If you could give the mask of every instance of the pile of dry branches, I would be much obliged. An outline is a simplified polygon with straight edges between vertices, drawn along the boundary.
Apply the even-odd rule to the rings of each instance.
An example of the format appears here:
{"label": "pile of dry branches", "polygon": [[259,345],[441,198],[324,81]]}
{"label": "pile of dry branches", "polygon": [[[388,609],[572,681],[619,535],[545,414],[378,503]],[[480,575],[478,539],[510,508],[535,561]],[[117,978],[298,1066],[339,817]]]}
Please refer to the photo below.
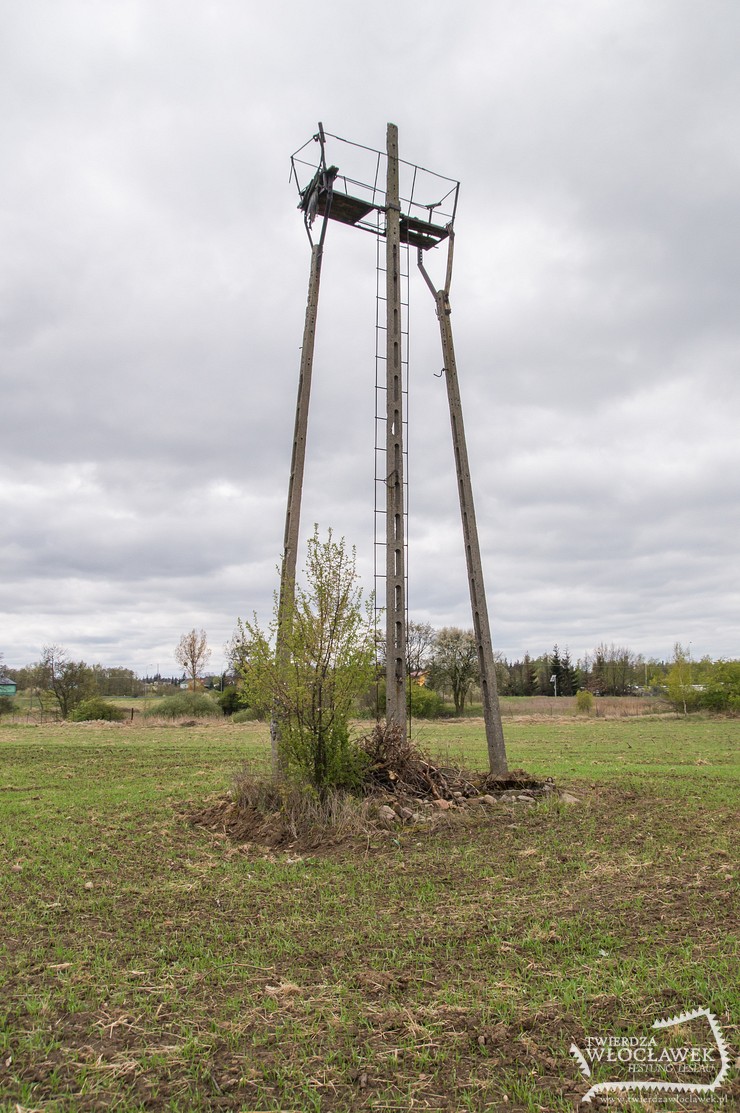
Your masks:
{"label": "pile of dry branches", "polygon": [[370,734],[361,741],[360,746],[370,761],[363,787],[366,795],[382,792],[393,795],[423,799],[446,799],[475,797],[488,792],[500,792],[513,789],[536,791],[544,786],[523,771],[514,771],[504,778],[435,765],[421,753],[397,726],[378,723]]}

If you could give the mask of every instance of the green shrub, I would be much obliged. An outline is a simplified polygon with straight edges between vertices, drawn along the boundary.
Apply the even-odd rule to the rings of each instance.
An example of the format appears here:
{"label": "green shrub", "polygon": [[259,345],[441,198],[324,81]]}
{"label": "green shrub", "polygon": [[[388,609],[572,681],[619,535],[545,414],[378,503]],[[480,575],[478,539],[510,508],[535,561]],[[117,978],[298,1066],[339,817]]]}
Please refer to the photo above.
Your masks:
{"label": "green shrub", "polygon": [[726,711],[729,706],[731,696],[731,692],[721,684],[711,683],[705,687],[705,690],[700,693],[698,701],[700,707],[711,711],[718,712]]}
{"label": "green shrub", "polygon": [[576,694],[576,710],[581,713],[590,714],[594,707],[595,702],[593,694],[588,689],[580,689]]}
{"label": "green shrub", "polygon": [[701,690],[698,694],[698,703],[700,707],[716,712],[736,712],[740,703],[740,662],[720,660],[713,665],[711,675],[705,679]]}
{"label": "green shrub", "polygon": [[122,721],[126,716],[125,710],[99,697],[92,697],[80,703],[70,714],[69,719],[74,722],[91,721]]}
{"label": "green shrub", "polygon": [[162,717],[171,719],[213,717],[222,715],[222,711],[219,705],[214,699],[202,692],[182,691],[174,695],[159,700],[151,707],[144,712],[147,717]]}
{"label": "green shrub", "polygon": [[340,720],[329,724],[321,736],[324,764],[323,776],[326,784],[322,784],[317,772],[317,749],[312,738],[290,721],[281,723],[281,736],[291,760],[294,771],[304,786],[311,785],[321,798],[327,788],[351,791],[358,789],[362,784],[367,766],[367,758],[349,733],[348,724]]}
{"label": "green shrub", "polygon": [[410,709],[412,718],[427,719],[436,719],[444,713],[444,700],[439,693],[427,687],[412,683],[410,687]]}
{"label": "green shrub", "polygon": [[231,722],[236,724],[257,721],[261,718],[259,714],[254,708],[243,708],[243,709],[235,712],[231,717]]}
{"label": "green shrub", "polygon": [[0,696],[0,717],[4,714],[12,714],[15,710],[15,704],[12,698],[8,696]]}
{"label": "green shrub", "polygon": [[321,541],[317,525],[309,541],[304,583],[296,582],[294,595],[281,609],[277,595],[272,623],[266,631],[256,622],[238,621],[239,658],[249,663],[242,670],[242,680],[250,705],[259,709],[280,708],[280,730],[277,749],[282,769],[315,789],[322,799],[331,790],[353,786],[362,776],[362,757],[349,736],[349,721],[376,674],[373,601],[363,601],[357,573],[354,549],[348,553],[344,539],[336,542],[330,529],[326,541]]}
{"label": "green shrub", "polygon": [[[223,691],[217,694],[216,698],[222,709],[224,715],[231,716],[243,710],[247,709],[248,705],[243,692],[239,687],[232,685],[226,687]],[[239,721],[247,721],[243,719]]]}

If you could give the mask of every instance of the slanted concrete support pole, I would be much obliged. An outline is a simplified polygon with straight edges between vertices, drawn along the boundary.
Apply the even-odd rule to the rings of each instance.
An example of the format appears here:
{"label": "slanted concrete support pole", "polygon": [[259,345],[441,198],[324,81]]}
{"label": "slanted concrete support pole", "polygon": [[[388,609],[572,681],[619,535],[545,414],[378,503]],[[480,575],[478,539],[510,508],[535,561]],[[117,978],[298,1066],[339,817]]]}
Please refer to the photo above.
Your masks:
{"label": "slanted concrete support pole", "polygon": [[386,375],[386,713],[386,723],[397,725],[405,740],[407,719],[406,708],[406,633],[405,538],[403,440],[402,322],[400,256],[400,217],[398,143],[398,128],[393,124],[387,126],[386,251],[386,310],[387,314]]}
{"label": "slanted concrete support pole", "polygon": [[483,708],[490,770],[495,776],[505,776],[508,770],[498,694],[494,660],[472,488],[452,332],[449,293],[452,266],[453,234],[450,234],[447,274],[445,290],[436,291],[423,265],[421,251],[419,251],[419,266],[435,300],[440,329],[463,532],[474,631],[477,647]]}
{"label": "slanted concrete support pole", "polygon": [[[284,538],[278,610],[278,624],[276,653],[279,657],[286,654],[286,641],[289,625],[292,621],[299,539],[300,517],[312,372],[323,247],[323,241],[312,245],[310,277],[301,356]],[[273,708],[271,724],[272,771],[274,775],[280,775],[283,766],[280,753],[280,732],[279,709]]]}

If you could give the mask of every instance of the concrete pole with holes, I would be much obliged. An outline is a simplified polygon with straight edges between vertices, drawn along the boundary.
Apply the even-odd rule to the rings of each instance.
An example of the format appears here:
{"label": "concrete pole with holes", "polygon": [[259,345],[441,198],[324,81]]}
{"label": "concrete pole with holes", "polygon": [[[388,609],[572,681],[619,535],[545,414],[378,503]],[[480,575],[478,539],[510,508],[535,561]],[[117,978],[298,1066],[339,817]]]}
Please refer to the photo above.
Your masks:
{"label": "concrete pole with holes", "polygon": [[406,694],[406,621],[403,435],[402,326],[400,248],[401,240],[398,147],[398,128],[389,122],[387,130],[386,245],[386,494],[386,721],[399,729],[405,740],[407,732]]}
{"label": "concrete pole with holes", "polygon": [[473,624],[478,656],[481,690],[490,772],[497,776],[507,776],[508,770],[497,684],[474,503],[452,331],[449,292],[451,282],[454,241],[454,233],[450,232],[446,281],[444,290],[436,290],[423,265],[422,252],[418,252],[419,267],[434,297],[440,330],[459,498],[462,522]]}
{"label": "concrete pole with holes", "polygon": [[[278,608],[278,620],[276,656],[284,656],[286,652],[286,635],[292,616],[295,593],[296,571],[309,409],[323,247],[323,239],[312,247],[308,295],[302,345],[286,515]],[[280,723],[277,709],[273,709],[271,723],[271,754],[273,775],[282,773],[280,750]]]}

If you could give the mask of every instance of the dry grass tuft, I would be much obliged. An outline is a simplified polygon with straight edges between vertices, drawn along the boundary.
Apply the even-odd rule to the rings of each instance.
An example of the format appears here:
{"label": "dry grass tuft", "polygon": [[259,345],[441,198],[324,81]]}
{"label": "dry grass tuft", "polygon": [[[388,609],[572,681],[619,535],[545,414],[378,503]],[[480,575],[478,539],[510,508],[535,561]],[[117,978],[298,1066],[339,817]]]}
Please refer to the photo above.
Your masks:
{"label": "dry grass tuft", "polygon": [[218,830],[240,841],[252,841],[275,847],[291,843],[312,846],[365,835],[375,827],[372,816],[377,802],[337,790],[329,791],[321,799],[312,788],[289,781],[278,781],[268,776],[254,772],[250,766],[245,766],[237,776],[231,793],[190,817],[192,821],[211,830]]}

